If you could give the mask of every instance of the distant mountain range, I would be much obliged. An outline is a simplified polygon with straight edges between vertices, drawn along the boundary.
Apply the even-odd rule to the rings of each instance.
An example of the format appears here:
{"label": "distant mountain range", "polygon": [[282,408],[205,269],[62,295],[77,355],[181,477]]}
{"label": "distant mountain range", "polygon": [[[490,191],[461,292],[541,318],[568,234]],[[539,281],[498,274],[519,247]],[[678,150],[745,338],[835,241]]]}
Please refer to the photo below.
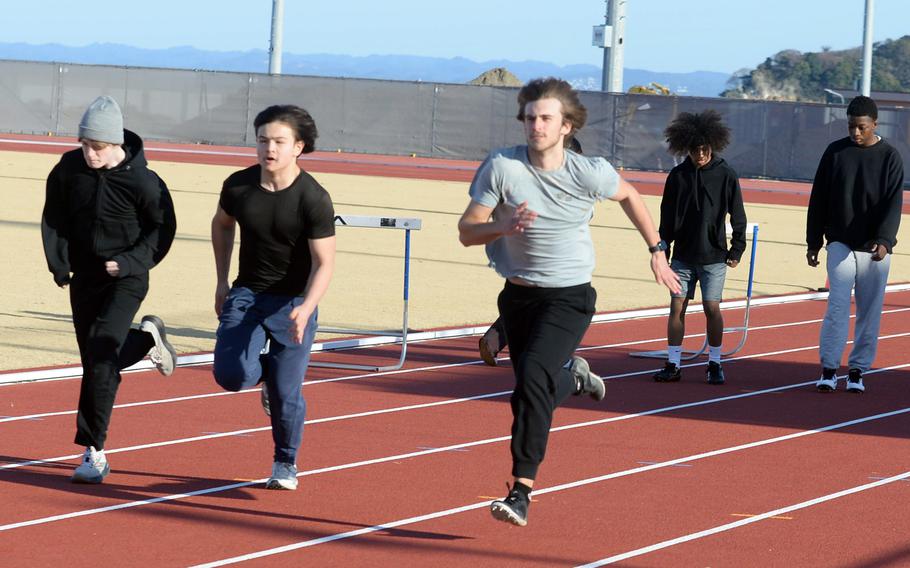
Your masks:
{"label": "distant mountain range", "polygon": [[[284,53],[282,59],[283,74],[452,83],[466,83],[485,71],[503,66],[523,81],[542,76],[557,76],[565,79],[581,90],[599,90],[601,85],[601,69],[593,65],[573,65],[561,66],[546,62],[495,60],[479,62],[460,57],[449,58],[397,55],[350,56],[346,55]],[[177,47],[165,49],[146,49],[117,44],[94,44],[78,47],[50,44],[0,43],[0,59],[71,63],[265,73],[268,69],[268,53],[264,50],[222,52],[201,50],[190,47]],[[657,82],[682,95],[712,97],[718,96],[725,88],[730,75],[716,72],[662,73],[636,69],[624,69],[624,88]]]}

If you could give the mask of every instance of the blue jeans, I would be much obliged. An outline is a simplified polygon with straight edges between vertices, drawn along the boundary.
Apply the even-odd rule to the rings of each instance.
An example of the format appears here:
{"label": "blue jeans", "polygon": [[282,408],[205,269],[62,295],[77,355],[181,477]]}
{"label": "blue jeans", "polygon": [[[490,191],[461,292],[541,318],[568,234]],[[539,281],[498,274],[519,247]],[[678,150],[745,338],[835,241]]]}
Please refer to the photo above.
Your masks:
{"label": "blue jeans", "polygon": [[671,263],[671,268],[680,277],[681,289],[678,294],[671,293],[671,297],[694,299],[696,284],[700,283],[703,301],[721,302],[727,267],[726,263],[698,264],[689,263],[674,258]]}
{"label": "blue jeans", "polygon": [[850,323],[851,292],[855,292],[856,312],[854,343],[848,359],[849,368],[865,372],[870,369],[876,353],[881,314],[890,265],[891,255],[886,255],[882,261],[873,261],[871,253],[862,251],[853,251],[841,242],[831,242],[826,246],[827,259],[826,263],[830,290],[827,307],[820,334],[820,359],[823,367],[835,369],[839,367],[848,336]]}
{"label": "blue jeans", "polygon": [[[269,394],[274,452],[274,461],[295,464],[302,436],[306,409],[306,404],[301,389],[309,362],[312,344],[316,333],[318,310],[314,310],[307,324],[302,343],[296,345],[290,332],[290,312],[303,302],[303,298],[255,293],[245,287],[234,287],[230,292],[223,305],[216,337],[213,372],[216,382],[226,390],[237,391],[254,386],[261,381],[265,381]],[[271,340],[268,353],[259,358],[267,340]]]}

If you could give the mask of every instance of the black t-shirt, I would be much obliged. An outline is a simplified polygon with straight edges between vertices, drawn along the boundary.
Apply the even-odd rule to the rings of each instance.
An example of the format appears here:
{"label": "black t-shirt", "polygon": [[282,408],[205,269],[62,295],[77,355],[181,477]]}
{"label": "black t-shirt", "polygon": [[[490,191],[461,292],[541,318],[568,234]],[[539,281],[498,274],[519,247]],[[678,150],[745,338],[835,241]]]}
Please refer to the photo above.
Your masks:
{"label": "black t-shirt", "polygon": [[303,296],[311,268],[311,256],[307,239],[327,238],[335,234],[333,204],[327,191],[304,170],[288,188],[273,193],[260,187],[260,165],[231,174],[224,182],[219,203],[223,211],[237,220],[241,234],[238,277],[232,285],[250,288],[254,292],[290,296]]}

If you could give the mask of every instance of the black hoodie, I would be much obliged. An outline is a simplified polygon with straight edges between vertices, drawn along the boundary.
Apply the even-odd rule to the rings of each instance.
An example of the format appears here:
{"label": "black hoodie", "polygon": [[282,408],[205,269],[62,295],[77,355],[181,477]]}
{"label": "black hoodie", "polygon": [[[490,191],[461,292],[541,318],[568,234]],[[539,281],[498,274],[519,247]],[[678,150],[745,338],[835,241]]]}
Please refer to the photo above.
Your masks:
{"label": "black hoodie", "polygon": [[884,245],[890,254],[897,241],[896,237],[901,219],[904,176],[901,156],[895,148],[882,139],[871,146],[865,147],[855,144],[849,136],[830,143],[821,159],[813,183],[807,216],[807,245],[809,250],[818,250],[822,247],[823,235],[828,242],[840,242],[855,250],[869,251],[873,243]]}
{"label": "black hoodie", "polygon": [[[739,261],[746,247],[745,234],[747,220],[737,173],[721,158],[715,157],[702,168],[697,168],[688,156],[683,162],[672,169],[667,178],[662,199],[659,232],[661,238],[668,243],[675,243],[672,249],[672,257],[693,264],[709,264],[725,262],[729,260]],[[733,230],[729,252],[727,248],[726,217],[729,213]]]}
{"label": "black hoodie", "polygon": [[177,228],[172,199],[164,182],[148,167],[140,137],[129,130],[124,130],[125,161],[111,169],[92,169],[86,164],[81,148],[65,153],[49,175],[46,187],[46,200],[42,217],[42,235],[48,267],[58,285],[69,283],[70,272],[100,277],[105,274],[104,263],[109,260],[117,261],[120,270],[119,277],[145,273],[163,259],[172,243]]}

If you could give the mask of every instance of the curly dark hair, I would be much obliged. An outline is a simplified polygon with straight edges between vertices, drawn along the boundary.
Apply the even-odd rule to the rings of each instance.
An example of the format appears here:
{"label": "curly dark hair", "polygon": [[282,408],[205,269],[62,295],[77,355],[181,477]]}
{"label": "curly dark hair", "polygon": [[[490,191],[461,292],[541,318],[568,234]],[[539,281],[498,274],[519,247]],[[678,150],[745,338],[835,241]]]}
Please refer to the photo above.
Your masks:
{"label": "curly dark hair", "polygon": [[677,155],[684,155],[702,146],[709,146],[713,152],[720,152],[730,144],[730,130],[722,121],[721,115],[716,111],[709,109],[699,113],[681,112],[669,125],[664,132],[671,153]]}
{"label": "curly dark hair", "polygon": [[315,141],[318,136],[318,132],[315,122],[309,113],[304,109],[295,105],[274,105],[266,108],[257,115],[254,120],[254,130],[257,134],[260,126],[274,122],[281,122],[289,126],[295,134],[297,141],[304,142],[303,154],[313,152],[315,148]]}

